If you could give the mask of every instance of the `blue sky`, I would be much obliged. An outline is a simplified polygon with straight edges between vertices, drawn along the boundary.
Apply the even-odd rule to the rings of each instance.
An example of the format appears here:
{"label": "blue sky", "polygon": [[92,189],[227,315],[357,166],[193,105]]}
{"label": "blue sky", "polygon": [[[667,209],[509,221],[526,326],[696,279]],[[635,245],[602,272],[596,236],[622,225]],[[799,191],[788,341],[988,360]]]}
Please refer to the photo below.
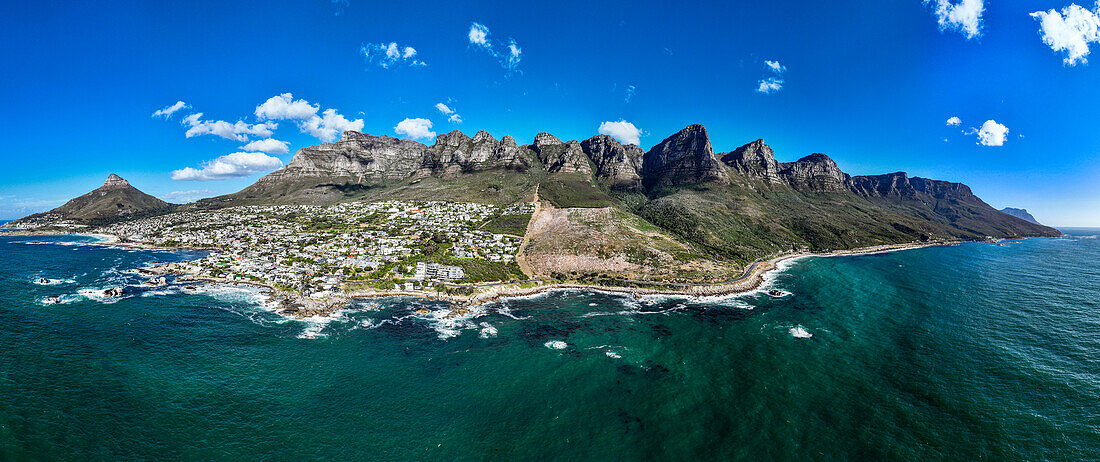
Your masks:
{"label": "blue sky", "polygon": [[[1026,207],[1044,223],[1100,227],[1100,75],[1084,53],[1100,39],[1087,31],[1098,5],[1088,3],[1071,10],[1069,1],[948,0],[795,2],[544,2],[532,6],[508,2],[386,2],[310,0],[244,3],[230,2],[4,2],[0,7],[3,70],[0,74],[0,136],[6,168],[0,171],[0,219],[49,209],[98,186],[109,173],[116,172],[146,192],[174,201],[237,191],[336,129],[359,126],[367,133],[409,137],[459,129],[471,135],[479,129],[527,143],[541,130],[569,140],[597,135],[604,121],[621,138],[636,126],[641,147],[648,148],[690,123],[706,124],[716,151],[725,151],[764,137],[784,162],[815,152],[827,153],[852,175],[907,171],[912,175],[964,182],[994,207]],[[288,143],[286,155],[267,142],[267,155],[242,146],[261,139],[270,138]],[[257,111],[259,105],[286,92],[293,106]],[[179,101],[188,105],[167,117],[152,114]],[[218,121],[243,122],[243,128],[213,125]],[[437,110],[443,102],[454,114]]]}

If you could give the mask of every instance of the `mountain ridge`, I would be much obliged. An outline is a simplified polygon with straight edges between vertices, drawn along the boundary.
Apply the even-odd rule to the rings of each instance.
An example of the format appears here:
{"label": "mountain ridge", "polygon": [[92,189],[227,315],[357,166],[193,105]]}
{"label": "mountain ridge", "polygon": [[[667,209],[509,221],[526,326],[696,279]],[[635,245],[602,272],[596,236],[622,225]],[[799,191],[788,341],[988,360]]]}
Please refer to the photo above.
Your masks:
{"label": "mountain ridge", "polygon": [[[672,273],[702,275],[692,268],[744,264],[764,256],[799,250],[820,252],[906,243],[1061,235],[1057,230],[1029,222],[994,209],[976,196],[966,184],[908,176],[905,172],[850,176],[826,154],[813,153],[789,162],[778,162],[772,149],[760,138],[724,153],[715,153],[705,126],[694,123],[673,134],[646,151],[604,135],[566,142],[547,132],[539,132],[525,145],[506,135],[499,140],[483,130],[471,137],[458,130],[437,135],[433,144],[347,130],[337,141],[299,149],[287,166],[266,175],[239,192],[179,206],[179,211],[213,209],[242,205],[307,204],[387,200],[476,202],[506,205],[537,200],[544,205],[529,220],[540,225],[528,248],[540,255],[529,276],[609,274],[609,268],[634,268],[635,273],[676,277],[662,268],[680,268]],[[153,206],[151,213],[168,212]]]}

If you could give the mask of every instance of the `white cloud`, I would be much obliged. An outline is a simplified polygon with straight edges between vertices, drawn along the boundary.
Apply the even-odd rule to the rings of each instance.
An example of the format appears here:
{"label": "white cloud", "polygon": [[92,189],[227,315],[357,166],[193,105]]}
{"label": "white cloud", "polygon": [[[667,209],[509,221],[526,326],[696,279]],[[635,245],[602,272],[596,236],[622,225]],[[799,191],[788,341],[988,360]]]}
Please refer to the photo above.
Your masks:
{"label": "white cloud", "polygon": [[171,117],[172,114],[182,109],[189,108],[191,107],[181,100],[172,105],[168,106],[156,111],[152,115],[152,117],[162,117],[166,119]]}
{"label": "white cloud", "polygon": [[[510,71],[515,71],[521,61],[522,55],[522,50],[514,39],[510,38],[504,43],[497,43],[497,47],[494,47],[494,42],[489,38],[490,33],[489,29],[485,26],[477,22],[473,22],[468,32],[468,40],[469,44],[484,50],[492,56],[497,59],[501,66]],[[507,52],[500,52],[497,48],[506,48]]]}
{"label": "white cloud", "polygon": [[210,197],[215,195],[216,193],[208,189],[202,189],[198,190],[173,191],[162,195],[159,197],[167,202],[178,203],[188,203],[193,202],[199,199]]}
{"label": "white cloud", "polygon": [[448,122],[457,124],[462,122],[462,117],[452,108],[448,106],[444,103],[440,102],[435,105],[435,108],[441,113],[449,117],[447,118]]}
{"label": "white cloud", "polygon": [[1029,15],[1040,20],[1042,40],[1055,51],[1065,51],[1064,65],[1074,66],[1079,63],[1087,63],[1086,56],[1090,53],[1089,44],[1100,42],[1100,1],[1093,11],[1074,4],[1062,9],[1060,13],[1053,9],[1044,12],[1040,11],[1034,12]]}
{"label": "white cloud", "polygon": [[411,139],[427,139],[434,138],[437,134],[431,131],[432,123],[430,120],[422,118],[411,119],[407,118],[397,124],[394,128],[396,134],[404,136]]}
{"label": "white cloud", "polygon": [[507,69],[515,69],[518,65],[521,59],[522,51],[514,39],[509,38],[508,45],[509,52],[504,64]]}
{"label": "white cloud", "polygon": [[200,181],[219,180],[245,176],[265,171],[277,169],[282,167],[282,161],[277,158],[258,152],[238,152],[219,157],[211,161],[206,162],[198,169],[187,167],[183,169],[173,171],[171,178],[175,180],[196,180]]}
{"label": "white cloud", "polygon": [[626,88],[624,102],[629,103],[632,99],[635,93],[636,89],[637,88],[633,85],[628,85]]}
{"label": "white cloud", "polygon": [[980,129],[971,129],[967,134],[977,134],[978,144],[985,146],[1003,146],[1009,129],[1004,125],[998,123],[993,120],[986,120]]}
{"label": "white cloud", "polygon": [[241,147],[242,150],[253,152],[264,152],[270,154],[285,154],[289,153],[289,143],[271,138],[253,141]]}
{"label": "white cloud", "polygon": [[261,120],[284,120],[288,119],[297,120],[305,120],[315,115],[319,111],[319,106],[312,105],[303,99],[293,100],[293,96],[290,92],[274,96],[256,107],[254,112],[257,118]]}
{"label": "white cloud", "polygon": [[298,120],[298,126],[302,133],[307,133],[325,142],[333,142],[339,134],[348,130],[361,131],[365,125],[363,119],[349,120],[331,108],[324,110],[321,115],[316,115],[321,106],[311,104],[303,99],[293,100],[293,93],[284,93],[269,99],[255,109],[256,116],[260,119],[285,120],[283,119]]}
{"label": "white cloud", "polygon": [[765,64],[767,68],[769,68],[773,73],[780,74],[786,71],[787,68],[779,63],[778,61],[765,60]]}
{"label": "white cloud", "polygon": [[491,44],[488,40],[489,31],[487,27],[481,24],[475,22],[471,24],[468,34],[469,43],[475,45],[487,48],[491,48]]}
{"label": "white cloud", "polygon": [[323,116],[314,116],[300,124],[300,129],[304,132],[316,137],[324,142],[334,142],[338,134],[342,134],[345,131],[362,131],[364,124],[363,119],[358,119],[350,121],[343,116],[337,113],[335,109],[330,108],[322,112]]}
{"label": "white cloud", "polygon": [[773,77],[768,77],[770,78],[760,80],[759,85],[756,91],[764,94],[768,94],[780,91],[782,88],[784,81],[781,79]]}
{"label": "white cloud", "polygon": [[962,123],[960,118],[956,116],[953,116],[946,120],[946,125],[951,126],[958,126]]}
{"label": "white cloud", "polygon": [[367,62],[377,65],[384,69],[388,69],[395,64],[405,64],[411,67],[419,67],[426,66],[426,62],[416,59],[417,53],[414,47],[408,46],[401,47],[395,42],[388,43],[366,44],[361,46],[361,53]]}
{"label": "white cloud", "polygon": [[617,121],[619,122],[606,121],[600,124],[598,131],[601,134],[608,135],[624,144],[629,144],[640,145],[640,137],[642,132],[631,123],[624,120]]}
{"label": "white cloud", "polygon": [[[983,0],[960,0],[956,3],[952,0],[936,0],[934,13],[941,31],[950,30],[956,30],[965,35],[968,40],[977,37],[981,37],[982,19],[982,14],[984,10]],[[923,3],[927,5],[933,0],[924,0]]]}
{"label": "white cloud", "polygon": [[209,134],[215,135],[224,138],[243,142],[248,141],[250,135],[266,138],[273,136],[272,130],[277,129],[277,124],[273,122],[267,122],[255,124],[248,124],[242,121],[238,121],[232,124],[225,121],[207,121],[201,120],[203,113],[195,113],[184,118],[181,123],[190,127],[184,135],[188,138]]}

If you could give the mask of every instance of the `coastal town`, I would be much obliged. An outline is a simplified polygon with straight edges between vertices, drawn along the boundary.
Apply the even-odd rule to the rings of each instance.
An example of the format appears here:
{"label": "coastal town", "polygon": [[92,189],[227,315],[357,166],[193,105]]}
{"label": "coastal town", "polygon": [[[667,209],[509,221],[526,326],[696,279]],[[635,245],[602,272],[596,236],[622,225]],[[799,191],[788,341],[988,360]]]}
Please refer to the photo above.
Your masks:
{"label": "coastal town", "polygon": [[501,232],[492,225],[504,218],[529,219],[535,205],[526,202],[503,208],[494,205],[450,202],[410,202],[388,201],[371,203],[352,202],[326,206],[297,205],[241,206],[215,210],[182,212],[122,222],[100,228],[96,231],[117,236],[121,242],[152,247],[210,249],[209,255],[194,261],[165,264],[155,270],[185,275],[197,279],[254,283],[304,298],[323,299],[366,288],[381,290],[453,290],[467,284],[515,280],[525,278],[514,261],[522,239],[520,235]]}

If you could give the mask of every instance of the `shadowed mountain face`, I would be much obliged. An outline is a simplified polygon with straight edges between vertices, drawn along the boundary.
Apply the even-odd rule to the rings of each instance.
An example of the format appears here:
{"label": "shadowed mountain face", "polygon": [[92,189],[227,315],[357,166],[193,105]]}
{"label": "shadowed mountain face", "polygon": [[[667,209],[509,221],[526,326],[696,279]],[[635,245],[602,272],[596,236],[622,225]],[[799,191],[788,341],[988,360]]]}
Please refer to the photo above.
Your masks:
{"label": "shadowed mountain face", "polygon": [[79,224],[94,225],[101,225],[132,218],[143,217],[170,212],[175,206],[142,192],[117,175],[111,174],[99,188],[69,201],[65,204],[48,212],[29,216],[12,223],[14,226],[36,218],[46,218]]}
{"label": "shadowed mountain face", "polygon": [[341,140],[299,150],[287,167],[269,174],[239,193],[201,201],[194,208],[263,203],[327,203],[351,199],[456,200],[507,204],[531,198],[537,185],[542,185],[540,196],[559,207],[613,207],[644,219],[690,243],[703,252],[741,261],[792,248],[823,250],[938,239],[976,239],[992,237],[1056,236],[1058,231],[997,211],[974,195],[966,185],[908,176],[903,172],[869,176],[849,176],[827,155],[814,153],[791,162],[780,162],[764,140],[756,140],[727,153],[715,154],[704,126],[691,125],[663,140],[647,152],[602,135],[582,141],[563,141],[548,133],[538,133],[529,144],[520,144],[508,136],[498,141],[483,130],[471,138],[459,131],[439,135],[431,146],[390,137],[345,131]]}

